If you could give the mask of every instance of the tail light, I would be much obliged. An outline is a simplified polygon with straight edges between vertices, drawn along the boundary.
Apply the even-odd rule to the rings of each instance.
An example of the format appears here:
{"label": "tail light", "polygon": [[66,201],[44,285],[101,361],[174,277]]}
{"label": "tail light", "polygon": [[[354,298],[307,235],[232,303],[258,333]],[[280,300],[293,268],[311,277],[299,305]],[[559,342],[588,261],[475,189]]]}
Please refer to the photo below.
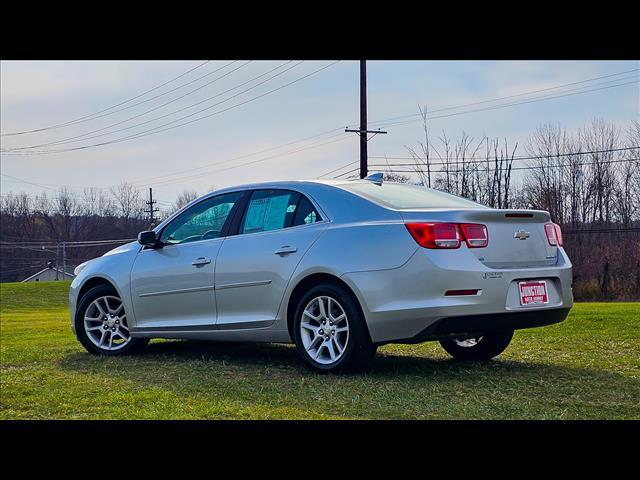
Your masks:
{"label": "tail light", "polygon": [[407,223],[405,225],[409,232],[419,245],[428,248],[434,248],[455,249],[460,247],[461,241],[461,235],[457,224],[451,223]]}
{"label": "tail light", "polygon": [[468,247],[471,248],[480,248],[488,246],[488,231],[486,226],[481,224],[459,224]]}
{"label": "tail light", "polygon": [[551,246],[563,246],[563,238],[560,226],[554,223],[549,223],[544,225],[545,231],[548,241]]}
{"label": "tail light", "polygon": [[460,247],[462,241],[464,240],[469,248],[479,248],[488,246],[488,234],[486,225],[476,224],[434,223],[407,223],[405,225],[409,232],[419,245],[426,248],[437,249],[456,249]]}

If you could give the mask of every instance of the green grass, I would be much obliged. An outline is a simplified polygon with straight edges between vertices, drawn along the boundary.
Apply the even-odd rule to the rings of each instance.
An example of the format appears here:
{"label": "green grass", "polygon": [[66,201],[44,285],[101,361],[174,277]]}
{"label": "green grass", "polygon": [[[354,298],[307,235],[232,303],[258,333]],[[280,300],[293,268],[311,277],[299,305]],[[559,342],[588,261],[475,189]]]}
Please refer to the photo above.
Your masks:
{"label": "green grass", "polygon": [[180,341],[153,341],[142,355],[119,358],[98,358],[85,352],[71,333],[66,302],[68,283],[1,284],[0,363],[0,419],[295,419],[336,418],[379,419],[636,419],[640,418],[640,305],[631,303],[577,303],[566,322],[549,327],[517,331],[510,347],[496,360],[484,364],[451,361],[437,343],[414,345],[391,345],[381,348],[370,373],[346,376],[318,375],[305,370],[291,345],[228,344]]}

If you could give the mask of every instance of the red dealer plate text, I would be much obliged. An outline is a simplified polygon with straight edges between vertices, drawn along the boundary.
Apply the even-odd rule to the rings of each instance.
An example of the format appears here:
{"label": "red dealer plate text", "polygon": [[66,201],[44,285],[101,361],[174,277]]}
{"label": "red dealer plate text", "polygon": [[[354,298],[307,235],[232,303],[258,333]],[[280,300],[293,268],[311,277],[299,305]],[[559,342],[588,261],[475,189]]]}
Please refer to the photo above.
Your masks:
{"label": "red dealer plate text", "polygon": [[549,302],[547,292],[546,281],[527,281],[525,282],[519,282],[520,302],[522,306],[539,305],[547,304]]}

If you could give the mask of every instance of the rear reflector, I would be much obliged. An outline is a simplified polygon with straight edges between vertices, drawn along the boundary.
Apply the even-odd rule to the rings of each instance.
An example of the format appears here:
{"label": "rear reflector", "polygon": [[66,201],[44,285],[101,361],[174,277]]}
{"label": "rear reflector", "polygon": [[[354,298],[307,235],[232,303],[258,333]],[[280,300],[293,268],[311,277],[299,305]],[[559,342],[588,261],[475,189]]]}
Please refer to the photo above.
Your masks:
{"label": "rear reflector", "polygon": [[548,241],[551,246],[563,246],[563,238],[560,226],[554,223],[549,223],[544,225],[545,231]]}
{"label": "rear reflector", "polygon": [[479,290],[477,289],[468,289],[464,290],[449,290],[445,292],[445,296],[473,296],[478,294]]}
{"label": "rear reflector", "polygon": [[409,232],[417,243],[423,247],[435,249],[456,249],[460,247],[461,241],[461,235],[457,224],[453,223],[406,223],[405,225]]}

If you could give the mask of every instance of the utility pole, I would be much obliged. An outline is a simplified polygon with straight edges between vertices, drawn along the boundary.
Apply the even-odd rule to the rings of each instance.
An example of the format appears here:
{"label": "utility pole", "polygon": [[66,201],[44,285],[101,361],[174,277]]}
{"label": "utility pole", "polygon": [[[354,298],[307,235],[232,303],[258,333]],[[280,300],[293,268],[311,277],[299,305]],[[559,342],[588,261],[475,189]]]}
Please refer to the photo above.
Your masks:
{"label": "utility pole", "polygon": [[[59,243],[56,243],[56,260],[55,264],[56,272],[56,281],[58,280],[59,264]],[[44,250],[44,245],[43,248]]]}
{"label": "utility pole", "polygon": [[360,126],[359,130],[349,129],[345,129],[345,132],[351,132],[358,133],[360,140],[360,177],[361,179],[366,177],[368,173],[368,154],[367,143],[370,139],[368,136],[369,133],[378,134],[385,134],[388,132],[379,130],[375,131],[367,131],[367,98],[366,75],[366,60],[360,60]]}
{"label": "utility pole", "polygon": [[66,272],[66,243],[64,240],[62,243],[62,280],[65,280]]}
{"label": "utility pole", "polygon": [[149,209],[144,211],[148,213],[149,213],[149,217],[150,223],[153,226],[155,222],[154,213],[159,211],[159,209],[158,208],[154,208],[154,204],[158,202],[153,200],[153,197],[152,188],[149,188],[149,200],[145,204],[149,205]]}

